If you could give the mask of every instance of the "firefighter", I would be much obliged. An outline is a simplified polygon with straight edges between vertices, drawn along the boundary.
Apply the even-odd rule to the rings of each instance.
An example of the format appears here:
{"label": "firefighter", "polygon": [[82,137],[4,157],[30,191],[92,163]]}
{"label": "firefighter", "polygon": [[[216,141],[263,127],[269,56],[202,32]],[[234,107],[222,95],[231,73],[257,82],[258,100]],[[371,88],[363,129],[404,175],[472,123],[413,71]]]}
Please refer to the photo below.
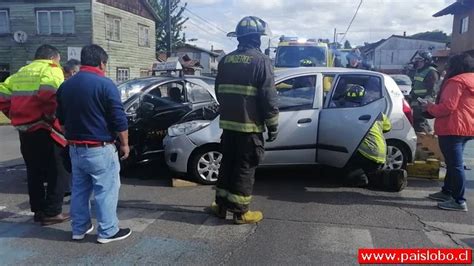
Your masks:
{"label": "firefighter", "polygon": [[[20,144],[20,149],[27,168],[27,174],[29,198],[31,210],[34,214],[34,221],[39,222],[43,225],[49,225],[69,220],[69,214],[62,214],[62,208],[65,185],[65,180],[58,178],[56,158],[55,154],[58,150],[55,143],[65,146],[66,142],[63,136],[58,132],[60,128],[58,122],[55,118],[56,102],[56,91],[65,78],[59,63],[60,59],[59,51],[51,45],[42,45],[36,50],[34,62],[21,68],[17,73],[6,79],[4,83],[0,83],[0,110],[8,117],[19,132]],[[47,189],[43,184],[47,182]]]}
{"label": "firefighter", "polygon": [[[391,130],[391,123],[385,114],[380,113],[373,126],[372,126],[355,153],[346,167],[347,172],[346,181],[349,185],[353,186],[362,187],[367,186],[369,181],[367,175],[375,172],[383,166],[386,161],[387,145],[383,134]],[[345,106],[350,107],[358,106],[362,103],[365,96],[365,88],[359,85],[353,85],[348,89],[344,98],[346,103]]]}
{"label": "firefighter", "polygon": [[243,18],[236,27],[235,32],[229,33],[228,37],[237,37],[239,44],[236,50],[222,58],[219,63],[215,86],[218,100],[220,104],[220,126],[223,130],[221,141],[223,156],[216,188],[216,200],[211,206],[211,211],[220,218],[225,218],[228,210],[233,213],[234,223],[239,224],[257,223],[264,218],[261,211],[250,211],[249,207],[252,197],[255,170],[264,155],[264,144],[263,133],[266,125],[268,133],[268,142],[275,140],[278,132],[278,121],[277,94],[274,85],[273,71],[270,59],[260,51],[261,36],[269,33],[267,23],[257,17],[249,16]]}
{"label": "firefighter", "polygon": [[424,115],[421,104],[417,99],[420,98],[431,101],[435,98],[435,86],[438,82],[439,78],[439,74],[433,64],[433,61],[431,53],[427,51],[420,51],[414,60],[415,75],[410,96],[410,104],[413,110],[414,126],[415,132],[431,133],[432,129]]}

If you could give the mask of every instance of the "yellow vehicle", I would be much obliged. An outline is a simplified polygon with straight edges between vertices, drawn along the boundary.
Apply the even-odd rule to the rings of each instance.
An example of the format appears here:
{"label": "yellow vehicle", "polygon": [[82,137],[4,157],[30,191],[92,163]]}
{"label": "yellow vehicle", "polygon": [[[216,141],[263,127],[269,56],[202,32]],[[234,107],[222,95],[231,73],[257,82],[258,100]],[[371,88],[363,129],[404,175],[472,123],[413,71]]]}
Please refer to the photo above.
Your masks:
{"label": "yellow vehicle", "polygon": [[[286,37],[282,36],[276,50],[275,65],[276,68],[283,68],[298,67],[302,66],[303,61],[305,66],[314,66],[325,67],[332,66],[332,59],[327,44],[314,39],[305,39],[294,37]],[[308,62],[312,62],[309,65]]]}

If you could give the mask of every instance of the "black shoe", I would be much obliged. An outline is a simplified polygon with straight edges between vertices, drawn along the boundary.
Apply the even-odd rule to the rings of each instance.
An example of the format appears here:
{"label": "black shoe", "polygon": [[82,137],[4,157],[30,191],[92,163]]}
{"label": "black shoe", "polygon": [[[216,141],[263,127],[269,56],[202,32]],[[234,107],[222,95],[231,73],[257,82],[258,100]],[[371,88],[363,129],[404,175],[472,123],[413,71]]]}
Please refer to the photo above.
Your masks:
{"label": "black shoe", "polygon": [[71,192],[65,192],[64,197],[68,197],[71,196]]}
{"label": "black shoe", "polygon": [[125,239],[130,236],[132,232],[130,228],[122,228],[124,229],[119,229],[119,230],[114,236],[107,238],[98,238],[97,241],[99,243],[104,244],[108,243]]}

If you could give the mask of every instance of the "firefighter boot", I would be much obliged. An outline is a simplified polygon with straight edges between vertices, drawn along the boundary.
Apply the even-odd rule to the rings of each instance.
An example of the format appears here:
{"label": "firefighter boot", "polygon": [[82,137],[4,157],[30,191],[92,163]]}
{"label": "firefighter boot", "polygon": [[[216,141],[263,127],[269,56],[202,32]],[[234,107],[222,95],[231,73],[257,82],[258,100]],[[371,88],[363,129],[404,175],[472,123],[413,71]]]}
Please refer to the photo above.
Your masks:
{"label": "firefighter boot", "polygon": [[207,211],[213,214],[219,218],[224,219],[226,218],[227,213],[227,209],[223,207],[221,207],[215,202],[213,202],[210,207],[207,208]]}
{"label": "firefighter boot", "polygon": [[258,211],[248,211],[244,213],[234,213],[233,218],[235,224],[251,224],[256,223],[262,220],[263,218],[263,216],[262,212]]}

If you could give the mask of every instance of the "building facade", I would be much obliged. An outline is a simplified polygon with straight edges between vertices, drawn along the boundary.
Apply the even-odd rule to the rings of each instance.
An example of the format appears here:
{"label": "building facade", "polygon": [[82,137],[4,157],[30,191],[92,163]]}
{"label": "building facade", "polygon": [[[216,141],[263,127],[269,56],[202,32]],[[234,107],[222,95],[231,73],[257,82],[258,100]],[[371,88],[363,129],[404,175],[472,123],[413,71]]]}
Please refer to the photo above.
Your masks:
{"label": "building facade", "polygon": [[438,17],[451,14],[454,15],[453,22],[452,38],[451,49],[451,54],[457,54],[463,52],[467,52],[474,56],[474,0],[459,0],[451,5],[433,15],[434,17]]}
{"label": "building facade", "polygon": [[191,45],[187,44],[183,47],[177,48],[173,55],[177,57],[182,58],[186,56],[193,60],[198,60],[203,69],[201,73],[205,75],[216,75],[218,66],[218,59],[222,52],[217,52]]}
{"label": "building facade", "polygon": [[14,73],[22,66],[32,61],[37,47],[43,44],[50,44],[61,50],[62,64],[71,58],[80,59],[81,47],[91,44],[97,44],[103,47],[109,55],[106,75],[115,81],[119,82],[142,75],[150,69],[155,59],[155,21],[160,21],[145,0],[130,1],[126,0],[77,0],[73,1],[63,0],[1,0],[0,5],[0,71],[4,70],[3,75]]}
{"label": "building facade", "polygon": [[380,41],[373,45],[369,45],[368,49],[361,48],[367,61],[371,62],[374,66],[376,70],[386,73],[401,73],[406,65],[417,51],[424,50],[432,50],[443,49],[446,47],[446,43],[433,41],[421,40],[403,36],[393,35],[385,40]]}

